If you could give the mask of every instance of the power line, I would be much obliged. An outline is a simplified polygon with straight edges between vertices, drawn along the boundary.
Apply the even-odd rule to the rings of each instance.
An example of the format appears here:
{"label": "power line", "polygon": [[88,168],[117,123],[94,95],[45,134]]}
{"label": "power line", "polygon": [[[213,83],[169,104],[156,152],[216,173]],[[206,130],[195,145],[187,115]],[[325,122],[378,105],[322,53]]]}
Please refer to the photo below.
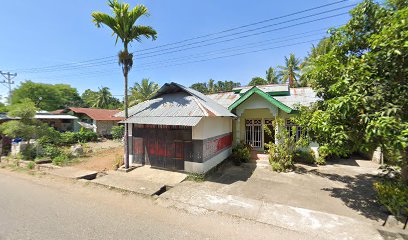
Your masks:
{"label": "power line", "polygon": [[11,80],[14,79],[17,75],[17,73],[10,74],[12,73],[8,72],[4,72],[0,71],[0,74],[7,80],[0,81],[0,83],[5,84],[8,86],[8,93],[9,91],[8,98],[9,103],[11,99],[11,85],[15,83],[15,82]]}
{"label": "power line", "polygon": [[[139,51],[148,51],[154,49],[161,48],[167,46],[183,43],[194,40],[228,32],[234,31],[238,29],[245,28],[251,26],[253,26],[272,21],[299,14],[323,8],[344,2],[348,0],[342,0],[331,3],[322,5],[307,9],[288,14],[273,18],[268,19],[261,21],[232,28],[221,31],[187,39],[176,42],[166,44],[145,49]],[[44,69],[51,68],[67,66],[76,66],[79,64],[87,63],[117,57],[115,56],[109,56],[107,57],[97,58],[79,62],[73,63],[62,64],[54,65],[43,67],[27,68],[23,68],[17,70],[24,71]],[[348,5],[351,6],[353,5]]]}
{"label": "power line", "polygon": [[[286,29],[311,23],[328,19],[348,14],[348,11],[343,13],[337,14],[319,18],[290,25],[271,29],[260,32],[245,35],[213,42],[202,44],[203,45],[192,46],[188,48],[180,49],[172,50],[174,51],[163,52],[148,56],[136,56],[135,59],[141,59],[148,58],[165,55],[172,53],[181,52],[191,49],[199,48],[203,47],[236,40],[246,38],[263,34],[272,32]],[[42,73],[47,72],[65,71],[69,70],[85,68],[94,67],[112,64],[118,62],[115,60],[108,60],[98,63],[88,63],[87,65],[83,65],[71,67],[68,66],[60,68],[50,69],[46,69],[41,71]],[[33,73],[38,72],[36,69]],[[294,20],[301,20],[299,18]],[[282,22],[278,24],[283,24]],[[210,40],[215,40],[214,38]]]}

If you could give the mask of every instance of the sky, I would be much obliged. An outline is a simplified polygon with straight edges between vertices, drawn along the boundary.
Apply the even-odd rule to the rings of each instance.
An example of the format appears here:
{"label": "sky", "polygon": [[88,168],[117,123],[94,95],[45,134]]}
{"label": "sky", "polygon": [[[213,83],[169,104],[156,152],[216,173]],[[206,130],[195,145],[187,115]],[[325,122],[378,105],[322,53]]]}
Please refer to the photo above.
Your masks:
{"label": "sky", "polygon": [[[288,0],[284,1],[260,0],[255,1],[241,0],[212,0],[198,1],[184,0],[162,1],[146,0],[140,1],[128,0],[129,5],[144,4],[149,10],[151,16],[140,19],[139,24],[152,26],[158,33],[157,40],[143,39],[141,43],[135,41],[129,49],[135,53],[134,65],[129,75],[129,86],[146,77],[160,85],[169,82],[175,82],[188,86],[197,82],[206,82],[211,78],[217,81],[231,80],[246,85],[255,76],[265,77],[265,71],[271,66],[283,65],[285,56],[293,53],[300,58],[304,58],[312,46],[325,36],[329,28],[345,24],[350,17],[347,12],[360,1],[352,0],[301,13],[297,12],[339,1],[337,0]],[[112,93],[120,99],[123,95],[123,77],[116,56],[121,48],[121,43],[115,44],[115,38],[108,27],[97,28],[92,21],[91,13],[94,11],[111,12],[105,1],[66,0],[62,1],[48,0],[17,0],[2,2],[2,12],[0,16],[0,71],[18,73],[13,88],[26,80],[37,82],[54,84],[59,83],[69,84],[81,93],[87,89],[96,90],[100,87],[109,87]],[[0,95],[4,98],[8,93],[6,86],[0,84]]]}

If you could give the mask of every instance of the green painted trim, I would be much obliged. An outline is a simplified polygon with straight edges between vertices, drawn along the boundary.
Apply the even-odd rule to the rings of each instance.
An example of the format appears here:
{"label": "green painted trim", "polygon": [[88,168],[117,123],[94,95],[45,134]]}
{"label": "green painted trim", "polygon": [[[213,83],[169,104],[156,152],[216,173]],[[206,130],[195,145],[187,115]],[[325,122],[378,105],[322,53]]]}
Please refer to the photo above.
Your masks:
{"label": "green painted trim", "polygon": [[275,92],[267,92],[267,94],[269,94],[271,96],[289,96],[290,94],[290,92],[288,91],[277,91]]}
{"label": "green painted trim", "polygon": [[239,93],[243,90],[241,89],[240,89],[231,90],[235,93]]}
{"label": "green painted trim", "polygon": [[269,102],[276,106],[280,109],[287,113],[292,113],[294,110],[281,102],[277,100],[268,94],[264,92],[256,87],[254,87],[249,90],[242,96],[238,99],[231,105],[227,108],[231,111],[237,107],[255,93],[259,95]]}

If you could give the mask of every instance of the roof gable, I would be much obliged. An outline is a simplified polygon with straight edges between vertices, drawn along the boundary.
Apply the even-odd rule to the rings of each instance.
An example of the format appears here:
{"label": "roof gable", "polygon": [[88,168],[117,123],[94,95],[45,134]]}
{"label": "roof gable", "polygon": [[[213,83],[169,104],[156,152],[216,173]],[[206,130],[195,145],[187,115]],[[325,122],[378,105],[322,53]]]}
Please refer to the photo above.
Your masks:
{"label": "roof gable", "polygon": [[119,121],[124,119],[122,118],[113,116],[117,113],[121,111],[119,110],[102,109],[90,108],[83,108],[69,107],[71,108],[67,108],[67,110],[70,110],[75,113],[85,114],[91,118],[91,119],[96,120],[103,121],[101,120],[108,121]]}
{"label": "roof gable", "polygon": [[294,109],[291,108],[276,99],[270,95],[264,92],[258,88],[254,86],[243,94],[240,98],[235,101],[228,109],[232,111],[234,109],[251,97],[253,94],[257,94],[266,100],[280,109],[287,113],[293,113]]}

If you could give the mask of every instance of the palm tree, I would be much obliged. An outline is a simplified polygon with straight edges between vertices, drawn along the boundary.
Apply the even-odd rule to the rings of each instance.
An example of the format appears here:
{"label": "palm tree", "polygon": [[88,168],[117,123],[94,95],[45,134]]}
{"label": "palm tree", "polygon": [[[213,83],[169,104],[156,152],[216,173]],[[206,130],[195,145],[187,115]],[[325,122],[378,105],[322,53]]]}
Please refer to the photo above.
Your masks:
{"label": "palm tree", "polygon": [[268,83],[269,84],[278,84],[279,82],[279,81],[276,71],[273,67],[269,67],[269,68],[266,72],[266,80]]}
{"label": "palm tree", "polygon": [[278,76],[282,78],[282,82],[285,83],[289,80],[289,83],[290,87],[295,87],[295,83],[297,82],[297,78],[300,77],[299,70],[300,72],[300,59],[295,57],[296,56],[292,53],[291,53],[289,58],[288,59],[285,55],[285,66],[278,66],[281,70],[279,71]]}
{"label": "palm tree", "polygon": [[109,108],[110,103],[111,104],[113,97],[108,87],[101,87],[103,88],[99,88],[99,90],[95,95],[94,103],[92,107],[99,108]]}
{"label": "palm tree", "polygon": [[140,85],[138,82],[135,82],[134,86],[130,88],[130,105],[134,105],[141,102],[145,101],[149,99],[156,93],[160,86],[156,83],[151,81],[150,82],[148,78],[143,78]]}
{"label": "palm tree", "polygon": [[[128,45],[134,41],[141,42],[142,37],[155,40],[157,36],[157,32],[150,26],[136,25],[136,21],[143,16],[149,16],[148,9],[143,5],[136,5],[131,11],[129,4],[124,3],[120,3],[116,0],[109,0],[108,4],[113,13],[113,16],[100,12],[93,12],[92,14],[93,20],[98,28],[104,25],[108,26],[113,31],[113,35],[116,35],[116,44],[120,38],[123,44],[123,49],[118,54],[119,61],[118,62],[122,69],[124,80],[124,106],[125,118],[128,118],[128,74],[133,65],[133,54],[128,51]],[[125,136],[124,140],[125,150],[125,168],[129,168],[129,158],[128,133],[128,128],[126,124],[125,129]]]}

